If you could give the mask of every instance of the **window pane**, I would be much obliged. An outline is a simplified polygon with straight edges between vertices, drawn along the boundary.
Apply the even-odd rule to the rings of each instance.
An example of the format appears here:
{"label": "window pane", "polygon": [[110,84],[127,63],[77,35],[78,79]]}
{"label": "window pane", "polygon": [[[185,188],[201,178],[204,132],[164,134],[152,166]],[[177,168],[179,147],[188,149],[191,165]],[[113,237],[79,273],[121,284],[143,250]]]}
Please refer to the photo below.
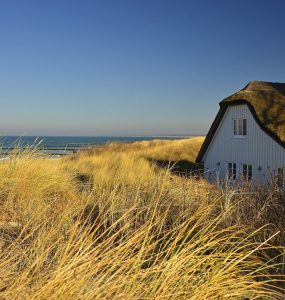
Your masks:
{"label": "window pane", "polygon": [[248,180],[251,180],[252,178],[252,165],[248,165]]}
{"label": "window pane", "polygon": [[236,178],[236,163],[228,163],[228,174],[229,178],[237,179]]}
{"label": "window pane", "polygon": [[238,135],[242,135],[243,131],[243,123],[242,119],[237,120],[239,121],[238,124],[239,122]]}
{"label": "window pane", "polygon": [[237,135],[237,121],[235,118],[234,123],[234,135]]}
{"label": "window pane", "polygon": [[236,179],[236,163],[233,163],[233,178]]}
{"label": "window pane", "polygon": [[243,133],[241,134],[246,135],[247,128],[246,124],[247,126],[246,122],[246,119],[243,119]]}
{"label": "window pane", "polygon": [[228,163],[228,169],[229,177],[233,176],[232,175],[232,163]]}
{"label": "window pane", "polygon": [[244,164],[243,167],[243,176],[246,177],[247,175],[247,165]]}

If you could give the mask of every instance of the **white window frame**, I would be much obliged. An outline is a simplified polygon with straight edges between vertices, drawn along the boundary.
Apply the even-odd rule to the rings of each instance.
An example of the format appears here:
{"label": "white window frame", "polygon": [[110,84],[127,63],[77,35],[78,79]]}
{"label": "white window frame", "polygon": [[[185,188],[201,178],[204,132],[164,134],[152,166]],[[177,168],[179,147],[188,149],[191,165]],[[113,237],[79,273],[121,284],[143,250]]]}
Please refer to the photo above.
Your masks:
{"label": "white window frame", "polygon": [[248,128],[247,123],[247,119],[243,118],[234,118],[233,121],[233,137],[236,138],[246,138],[247,136],[247,130]]}

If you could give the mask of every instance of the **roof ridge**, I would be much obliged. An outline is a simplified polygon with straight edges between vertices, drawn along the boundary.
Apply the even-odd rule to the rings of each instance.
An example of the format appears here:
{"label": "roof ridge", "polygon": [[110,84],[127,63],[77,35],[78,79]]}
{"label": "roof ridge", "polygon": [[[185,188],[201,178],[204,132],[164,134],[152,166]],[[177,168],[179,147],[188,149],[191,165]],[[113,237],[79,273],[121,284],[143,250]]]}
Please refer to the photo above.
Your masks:
{"label": "roof ridge", "polygon": [[251,81],[240,91],[268,91],[277,92],[285,96],[285,83],[277,82],[256,81]]}

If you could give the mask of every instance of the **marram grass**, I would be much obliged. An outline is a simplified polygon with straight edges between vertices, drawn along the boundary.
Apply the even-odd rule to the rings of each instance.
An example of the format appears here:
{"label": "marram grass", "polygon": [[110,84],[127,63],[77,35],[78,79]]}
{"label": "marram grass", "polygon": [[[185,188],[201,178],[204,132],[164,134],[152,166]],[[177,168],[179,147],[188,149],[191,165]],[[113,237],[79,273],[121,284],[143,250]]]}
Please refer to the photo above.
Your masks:
{"label": "marram grass", "polygon": [[167,170],[161,169],[151,164],[148,158],[171,160],[187,159],[186,155],[192,155],[191,161],[195,159],[195,150],[202,140],[162,141],[136,143],[129,145],[109,145],[104,148],[80,153],[63,159],[51,159],[39,157],[35,154],[24,153],[0,164],[0,221],[9,225],[0,230],[0,299],[189,299],[282,299],[283,292],[281,284],[276,284],[283,278],[272,271],[278,268],[274,259],[270,260],[267,254],[269,250],[279,250],[270,245],[274,232],[262,240],[257,239],[265,228],[250,228],[244,224],[230,222],[235,211],[235,204],[220,205],[223,198],[219,190],[201,180],[175,177]]}

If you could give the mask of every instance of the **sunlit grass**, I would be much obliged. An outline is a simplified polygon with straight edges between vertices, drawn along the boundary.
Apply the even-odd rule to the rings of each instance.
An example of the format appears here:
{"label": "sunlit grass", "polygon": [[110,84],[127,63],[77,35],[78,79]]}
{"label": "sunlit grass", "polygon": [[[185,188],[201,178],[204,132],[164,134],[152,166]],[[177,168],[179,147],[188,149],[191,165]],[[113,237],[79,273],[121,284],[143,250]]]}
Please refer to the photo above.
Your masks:
{"label": "sunlit grass", "polygon": [[7,299],[246,299],[282,299],[281,285],[277,285],[277,277],[272,276],[279,267],[275,265],[278,260],[269,260],[268,252],[274,250],[278,256],[278,248],[270,246],[273,235],[278,234],[278,230],[265,234],[267,227],[255,228],[237,221],[237,204],[229,200],[229,194],[210,185],[202,179],[174,177],[169,170],[159,168],[151,163],[150,159],[169,160],[194,160],[203,138],[190,140],[145,142],[129,144],[112,144],[100,149],[83,151],[63,159],[48,159],[29,152],[13,156],[12,160],[0,162],[0,221],[7,225],[0,230],[0,298]]}

